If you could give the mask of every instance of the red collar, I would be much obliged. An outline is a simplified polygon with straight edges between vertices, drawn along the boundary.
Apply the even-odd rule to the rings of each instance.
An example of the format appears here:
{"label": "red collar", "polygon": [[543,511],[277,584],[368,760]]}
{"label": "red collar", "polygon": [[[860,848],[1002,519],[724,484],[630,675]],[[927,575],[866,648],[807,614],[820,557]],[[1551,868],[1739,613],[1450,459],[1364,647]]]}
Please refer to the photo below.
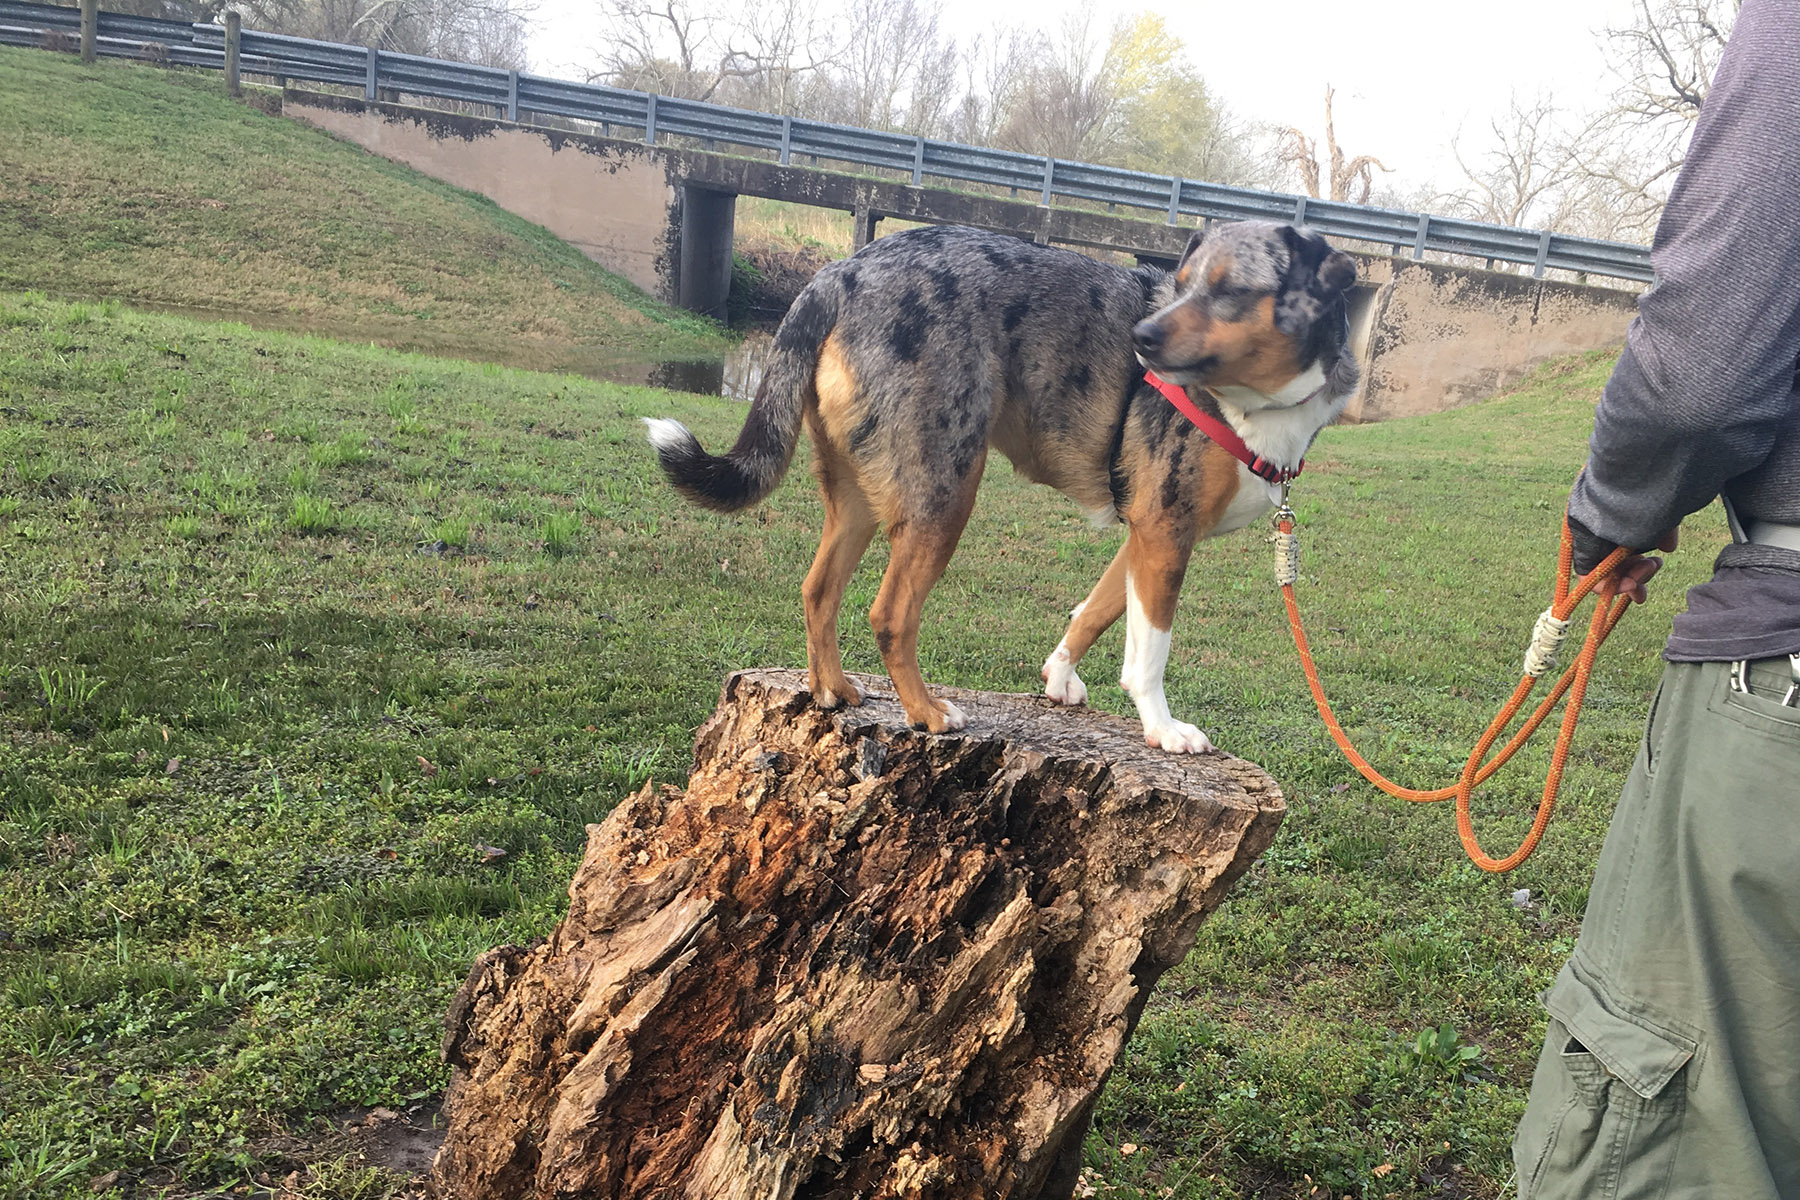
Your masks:
{"label": "red collar", "polygon": [[1157,390],[1179,411],[1212,440],[1249,468],[1252,473],[1270,483],[1286,483],[1298,476],[1304,468],[1304,459],[1291,469],[1279,467],[1251,451],[1242,438],[1224,422],[1206,413],[1193,403],[1183,388],[1163,380],[1153,372],[1147,371],[1144,380]]}

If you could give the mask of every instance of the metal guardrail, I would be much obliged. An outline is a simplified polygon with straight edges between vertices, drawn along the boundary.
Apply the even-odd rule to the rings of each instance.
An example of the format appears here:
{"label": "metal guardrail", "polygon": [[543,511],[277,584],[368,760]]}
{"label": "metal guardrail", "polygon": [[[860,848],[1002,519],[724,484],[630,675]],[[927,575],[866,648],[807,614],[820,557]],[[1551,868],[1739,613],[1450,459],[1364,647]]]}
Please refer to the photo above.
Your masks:
{"label": "metal guardrail", "polygon": [[[252,74],[362,88],[367,99],[395,93],[493,106],[508,121],[534,112],[641,131],[647,145],[670,135],[774,153],[784,166],[796,156],[901,172],[916,186],[933,180],[994,186],[1034,195],[1047,207],[1057,198],[1156,211],[1171,225],[1184,218],[1292,220],[1328,235],[1392,247],[1417,259],[1430,252],[1530,265],[1537,278],[1552,269],[1646,282],[1653,279],[1648,247],[1245,188],[770,114],[519,72],[244,29],[239,39],[240,69]],[[100,12],[96,32],[96,53],[217,69],[225,67],[225,28]],[[44,46],[49,34],[80,35],[79,9],[16,0],[0,0],[0,44]]]}

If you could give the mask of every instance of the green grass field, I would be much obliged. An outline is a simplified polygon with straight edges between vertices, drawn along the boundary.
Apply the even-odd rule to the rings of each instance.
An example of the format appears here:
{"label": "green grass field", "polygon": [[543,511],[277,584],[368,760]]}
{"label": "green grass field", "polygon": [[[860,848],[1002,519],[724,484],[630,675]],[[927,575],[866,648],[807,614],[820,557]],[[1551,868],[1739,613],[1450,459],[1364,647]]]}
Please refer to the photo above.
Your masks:
{"label": "green grass field", "polygon": [[220,76],[114,61],[84,67],[72,56],[0,47],[0,287],[39,288],[74,298],[104,297],[195,307],[343,338],[533,366],[579,363],[595,347],[614,358],[703,357],[727,344],[718,326],[655,303],[563,242],[479,197],[436,182],[313,129],[226,98]]}
{"label": "green grass field", "polygon": [[[658,480],[636,419],[673,414],[718,444],[744,415],[732,404],[12,293],[0,299],[0,1095],[0,1196],[89,1197],[89,1181],[117,1170],[112,1195],[201,1191],[295,1170],[308,1197],[378,1196],[398,1181],[332,1148],[348,1112],[431,1103],[446,1081],[436,1053],[441,1011],[476,953],[550,930],[589,823],[646,779],[683,780],[690,736],[732,668],[804,661],[797,588],[815,541],[820,510],[803,461],[767,505],[735,519],[679,507]],[[1126,1197],[1498,1197],[1507,1186],[1506,1150],[1543,1025],[1534,999],[1571,948],[1603,828],[1632,753],[1671,611],[1710,562],[1713,538],[1696,534],[1602,659],[1558,816],[1538,857],[1510,878],[1485,877],[1463,861],[1448,810],[1398,805],[1354,779],[1316,722],[1289,644],[1260,530],[1207,543],[1191,571],[1168,674],[1173,708],[1279,779],[1293,809],[1275,845],[1203,931],[1195,954],[1164,982],[1106,1097],[1088,1151],[1099,1195]],[[1326,431],[1296,492],[1304,539],[1302,596],[1321,663],[1347,725],[1389,774],[1421,784],[1445,781],[1511,682],[1533,618],[1546,602],[1559,513],[1609,360],[1590,355],[1541,374],[1513,395],[1433,418]],[[921,656],[930,680],[1023,691],[1118,540],[997,461],[959,555],[929,606]],[[1497,845],[1521,833],[1549,751],[1535,747],[1479,804],[1482,831]],[[1114,629],[1084,665],[1096,705],[1130,714],[1116,680],[1122,632]],[[881,669],[866,622],[846,620],[850,669]],[[885,558],[879,544],[850,588],[850,612],[868,607]]]}

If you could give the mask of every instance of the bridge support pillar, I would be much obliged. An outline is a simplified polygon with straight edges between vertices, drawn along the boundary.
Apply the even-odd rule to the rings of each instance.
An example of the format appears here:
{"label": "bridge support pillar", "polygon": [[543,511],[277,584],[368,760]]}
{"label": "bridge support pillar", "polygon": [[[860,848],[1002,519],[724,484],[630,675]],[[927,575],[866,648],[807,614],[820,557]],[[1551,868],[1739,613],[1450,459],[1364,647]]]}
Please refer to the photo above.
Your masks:
{"label": "bridge support pillar", "polygon": [[732,274],[735,194],[708,190],[685,184],[682,189],[681,224],[677,302],[683,308],[721,320],[725,319]]}
{"label": "bridge support pillar", "polygon": [[867,245],[874,240],[876,227],[881,217],[868,207],[857,207],[853,212],[853,253]]}

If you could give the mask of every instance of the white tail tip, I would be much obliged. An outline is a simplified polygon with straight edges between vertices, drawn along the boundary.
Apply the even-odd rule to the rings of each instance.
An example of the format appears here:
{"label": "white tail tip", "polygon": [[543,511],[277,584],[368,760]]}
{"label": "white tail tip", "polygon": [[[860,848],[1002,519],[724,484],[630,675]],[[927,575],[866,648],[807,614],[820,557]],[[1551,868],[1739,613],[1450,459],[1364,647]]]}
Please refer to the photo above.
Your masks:
{"label": "white tail tip", "polygon": [[659,451],[671,450],[692,441],[692,434],[681,422],[667,418],[643,418],[650,444]]}

